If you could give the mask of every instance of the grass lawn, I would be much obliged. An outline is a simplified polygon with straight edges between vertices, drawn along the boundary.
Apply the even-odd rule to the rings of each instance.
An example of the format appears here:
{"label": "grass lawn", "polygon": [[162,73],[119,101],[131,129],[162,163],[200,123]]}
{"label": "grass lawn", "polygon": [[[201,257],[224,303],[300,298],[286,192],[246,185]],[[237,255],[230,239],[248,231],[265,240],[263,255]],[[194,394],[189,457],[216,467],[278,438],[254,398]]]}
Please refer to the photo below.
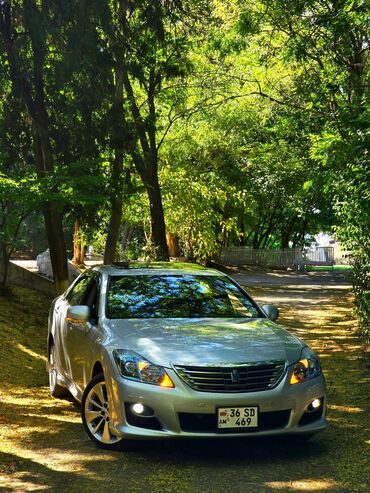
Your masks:
{"label": "grass lawn", "polygon": [[352,266],[350,265],[341,265],[337,264],[339,265],[334,265],[333,267],[325,266],[307,266],[306,269],[308,272],[313,271],[333,271],[331,270],[338,271],[350,271],[352,270]]}
{"label": "grass lawn", "polygon": [[287,286],[252,287],[249,291],[261,303],[276,302],[281,310],[281,324],[306,341],[320,354],[328,385],[328,412],[329,428],[306,444],[301,445],[286,439],[228,439],[155,442],[140,443],[133,451],[111,452],[97,449],[84,433],[81,422],[79,405],[72,400],[52,399],[49,394],[45,365],[47,318],[50,299],[31,290],[15,289],[15,299],[0,299],[0,491],[17,493],[30,491],[79,493],[115,491],[146,493],[299,493],[305,492],[326,493],[369,492],[369,452],[370,444],[368,410],[369,370],[362,354],[361,343],[355,332],[349,286],[304,286]]}

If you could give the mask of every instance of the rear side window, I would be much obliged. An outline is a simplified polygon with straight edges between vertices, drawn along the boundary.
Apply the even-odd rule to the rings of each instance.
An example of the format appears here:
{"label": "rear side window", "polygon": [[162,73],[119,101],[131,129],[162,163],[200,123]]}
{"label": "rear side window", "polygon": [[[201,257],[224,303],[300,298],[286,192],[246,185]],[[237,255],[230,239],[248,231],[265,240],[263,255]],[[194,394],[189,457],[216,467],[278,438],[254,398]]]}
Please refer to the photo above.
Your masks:
{"label": "rear side window", "polygon": [[254,302],[226,277],[199,275],[139,275],[135,276],[112,276],[109,285],[107,299],[107,318],[194,318],[259,317],[260,313]]}

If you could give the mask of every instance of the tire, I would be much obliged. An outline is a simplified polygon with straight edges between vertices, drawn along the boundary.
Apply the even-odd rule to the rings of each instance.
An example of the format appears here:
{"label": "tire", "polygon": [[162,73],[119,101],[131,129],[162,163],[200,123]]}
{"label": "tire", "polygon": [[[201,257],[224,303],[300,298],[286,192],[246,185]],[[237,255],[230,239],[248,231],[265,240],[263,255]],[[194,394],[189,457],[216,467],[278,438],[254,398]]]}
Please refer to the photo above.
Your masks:
{"label": "tire", "polygon": [[109,404],[104,375],[100,374],[92,379],[86,387],[83,394],[81,411],[82,419],[85,431],[88,436],[95,444],[101,448],[112,450],[122,449],[123,442],[127,443],[123,438],[115,435],[111,430],[109,424],[110,417],[109,412]]}
{"label": "tire", "polygon": [[51,397],[60,398],[66,397],[70,395],[68,389],[62,386],[57,383],[57,377],[58,373],[55,367],[55,345],[51,344],[50,348],[49,359],[49,365],[50,363],[49,372],[49,385]]}

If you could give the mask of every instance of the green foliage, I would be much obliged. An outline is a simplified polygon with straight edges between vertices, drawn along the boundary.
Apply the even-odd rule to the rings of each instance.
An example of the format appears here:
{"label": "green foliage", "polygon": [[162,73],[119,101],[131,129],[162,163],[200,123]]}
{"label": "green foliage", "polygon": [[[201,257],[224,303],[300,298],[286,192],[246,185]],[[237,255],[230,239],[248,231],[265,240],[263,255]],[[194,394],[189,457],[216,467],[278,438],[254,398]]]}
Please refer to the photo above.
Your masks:
{"label": "green foliage", "polygon": [[[18,104],[7,92],[9,85],[7,80],[0,78],[0,90],[4,89],[4,96],[0,102],[0,284],[2,291],[6,293],[7,271],[10,257],[14,251],[25,247],[25,239],[22,234],[23,222],[35,208],[39,207],[40,203],[38,192],[38,181],[32,168],[28,166],[30,138],[27,129],[17,117]],[[0,59],[0,69],[6,66],[4,59]]]}
{"label": "green foliage", "polygon": [[370,317],[370,288],[369,290],[370,282],[370,249],[368,245],[354,255],[353,284],[355,299],[356,312],[359,317],[360,323],[360,328],[368,342],[370,338],[370,327],[369,323]]}
{"label": "green foliage", "polygon": [[[223,246],[243,244],[262,249],[304,244],[315,232],[335,230],[337,236],[353,254],[356,305],[363,331],[368,331],[369,307],[368,281],[370,212],[369,207],[369,41],[367,1],[353,0],[326,3],[319,0],[177,0],[164,2],[103,0],[62,2],[57,0],[46,3],[12,2],[11,11],[19,65],[25,77],[33,80],[36,69],[41,71],[47,111],[48,131],[54,168],[35,177],[34,129],[21,104],[22,78],[10,78],[9,59],[5,53],[7,30],[3,28],[8,1],[0,4],[0,161],[1,241],[9,253],[20,245],[28,221],[31,225],[43,202],[52,201],[64,215],[69,229],[77,217],[82,223],[85,237],[102,253],[115,208],[134,232],[129,248],[122,240],[118,255],[125,258],[163,256],[164,224],[161,208],[163,200],[167,229],[179,242],[182,253],[203,262],[215,257]],[[38,57],[36,66],[31,54],[36,46]]]}
{"label": "green foliage", "polygon": [[344,140],[340,138],[328,149],[328,159],[335,159],[335,165],[341,164],[341,172],[339,176],[333,177],[333,187],[335,191],[335,210],[340,221],[336,229],[338,236],[352,253],[354,269],[353,274],[353,281],[356,310],[359,316],[360,328],[368,339],[370,338],[370,217],[370,164],[368,152],[370,141],[367,129],[361,130],[364,115],[360,116],[360,121],[353,127],[353,120]]}
{"label": "green foliage", "polygon": [[271,0],[255,5],[256,12],[266,8],[271,26],[284,34],[285,42],[282,46],[282,54],[294,67],[292,81],[295,87],[295,97],[304,102],[308,112],[306,125],[309,124],[312,144],[309,153],[313,160],[321,163],[326,172],[326,191],[334,203],[336,235],[352,253],[354,264],[353,277],[356,309],[359,315],[360,327],[368,338],[370,333],[369,301],[370,229],[370,214],[369,185],[370,181],[369,144],[369,49],[368,4],[361,0],[346,0],[330,3],[313,0],[301,2],[286,0]]}
{"label": "green foliage", "polygon": [[173,139],[165,147],[161,156],[166,165],[162,169],[161,176],[165,200],[167,223],[169,230],[178,236],[183,249],[201,260],[212,258],[219,252],[220,246],[240,243],[257,247],[287,245],[289,241],[301,245],[307,232],[313,234],[330,226],[331,210],[324,189],[326,173],[323,164],[309,157],[310,138],[298,129],[297,123],[277,106],[273,108],[255,97],[251,108],[251,100],[230,101],[209,113],[201,112],[184,128],[179,126],[171,135]]}

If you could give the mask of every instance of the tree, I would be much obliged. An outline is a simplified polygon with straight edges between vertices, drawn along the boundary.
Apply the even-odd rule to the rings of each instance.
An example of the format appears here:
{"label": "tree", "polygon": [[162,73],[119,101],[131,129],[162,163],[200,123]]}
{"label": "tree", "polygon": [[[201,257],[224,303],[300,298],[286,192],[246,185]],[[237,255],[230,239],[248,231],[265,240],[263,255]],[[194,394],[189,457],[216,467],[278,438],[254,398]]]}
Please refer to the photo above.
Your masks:
{"label": "tree", "polygon": [[286,248],[289,244],[303,245],[307,234],[312,234],[331,226],[332,219],[329,194],[325,190],[327,171],[324,166],[309,155],[311,140],[302,118],[299,118],[277,103],[272,103],[255,95],[237,100],[231,99],[218,107],[198,112],[185,126],[180,122],[173,131],[160,158],[167,163],[161,174],[168,223],[173,231],[177,232],[184,250],[203,260],[214,257],[222,245],[244,244],[255,248],[278,247]]}
{"label": "tree", "polygon": [[[32,141],[36,168],[39,179],[53,173],[54,163],[52,144],[50,136],[50,123],[47,108],[44,79],[44,68],[48,51],[46,41],[47,33],[45,19],[47,11],[46,7],[38,7],[34,0],[26,0],[14,5],[10,0],[4,0],[0,6],[0,31],[9,66],[9,74],[15,96],[20,98],[26,108],[31,124]],[[62,215],[55,201],[46,201],[42,206],[44,215],[56,290],[57,294],[62,292],[68,287],[68,275],[66,251],[63,232]],[[20,37],[19,32],[25,33]]]}
{"label": "tree", "polygon": [[[141,1],[111,2],[111,21],[102,25],[102,42],[112,58],[116,84],[115,89],[116,98],[114,106],[121,109],[120,121],[124,122],[126,127],[131,128],[131,132],[125,132],[126,144],[136,170],[140,176],[145,187],[149,200],[151,223],[151,235],[157,259],[168,259],[164,213],[158,176],[159,160],[159,151],[175,118],[174,113],[183,103],[185,80],[189,66],[188,54],[189,36],[185,20],[194,14],[192,2],[153,2],[146,0]],[[122,176],[122,165],[115,175]],[[119,161],[123,160],[120,154]],[[121,206],[117,204],[116,210]]]}
{"label": "tree", "polygon": [[325,165],[329,171],[328,176],[336,214],[338,236],[352,252],[354,259],[354,282],[357,309],[360,315],[360,325],[368,337],[370,332],[369,324],[370,316],[368,284],[370,259],[369,240],[370,213],[368,203],[368,187],[364,184],[369,182],[370,165],[368,157],[369,139],[368,135],[369,117],[369,52],[370,46],[368,4],[361,0],[340,0],[335,2],[275,0],[263,1],[253,8],[248,4],[249,9],[267,19],[271,35],[279,30],[285,40],[280,52],[294,65],[294,80],[296,92],[306,108],[308,119],[315,120],[315,129],[312,136],[311,156]]}
{"label": "tree", "polygon": [[[0,77],[0,85],[3,96],[0,102],[0,295],[9,293],[8,282],[8,275],[10,258],[15,249],[23,247],[22,234],[22,228],[24,221],[40,203],[37,179],[33,168],[29,163],[29,149],[31,138],[28,128],[19,117],[21,111],[17,100],[13,98],[9,88],[9,82],[6,77]],[[0,73],[5,75],[5,71]]]}

